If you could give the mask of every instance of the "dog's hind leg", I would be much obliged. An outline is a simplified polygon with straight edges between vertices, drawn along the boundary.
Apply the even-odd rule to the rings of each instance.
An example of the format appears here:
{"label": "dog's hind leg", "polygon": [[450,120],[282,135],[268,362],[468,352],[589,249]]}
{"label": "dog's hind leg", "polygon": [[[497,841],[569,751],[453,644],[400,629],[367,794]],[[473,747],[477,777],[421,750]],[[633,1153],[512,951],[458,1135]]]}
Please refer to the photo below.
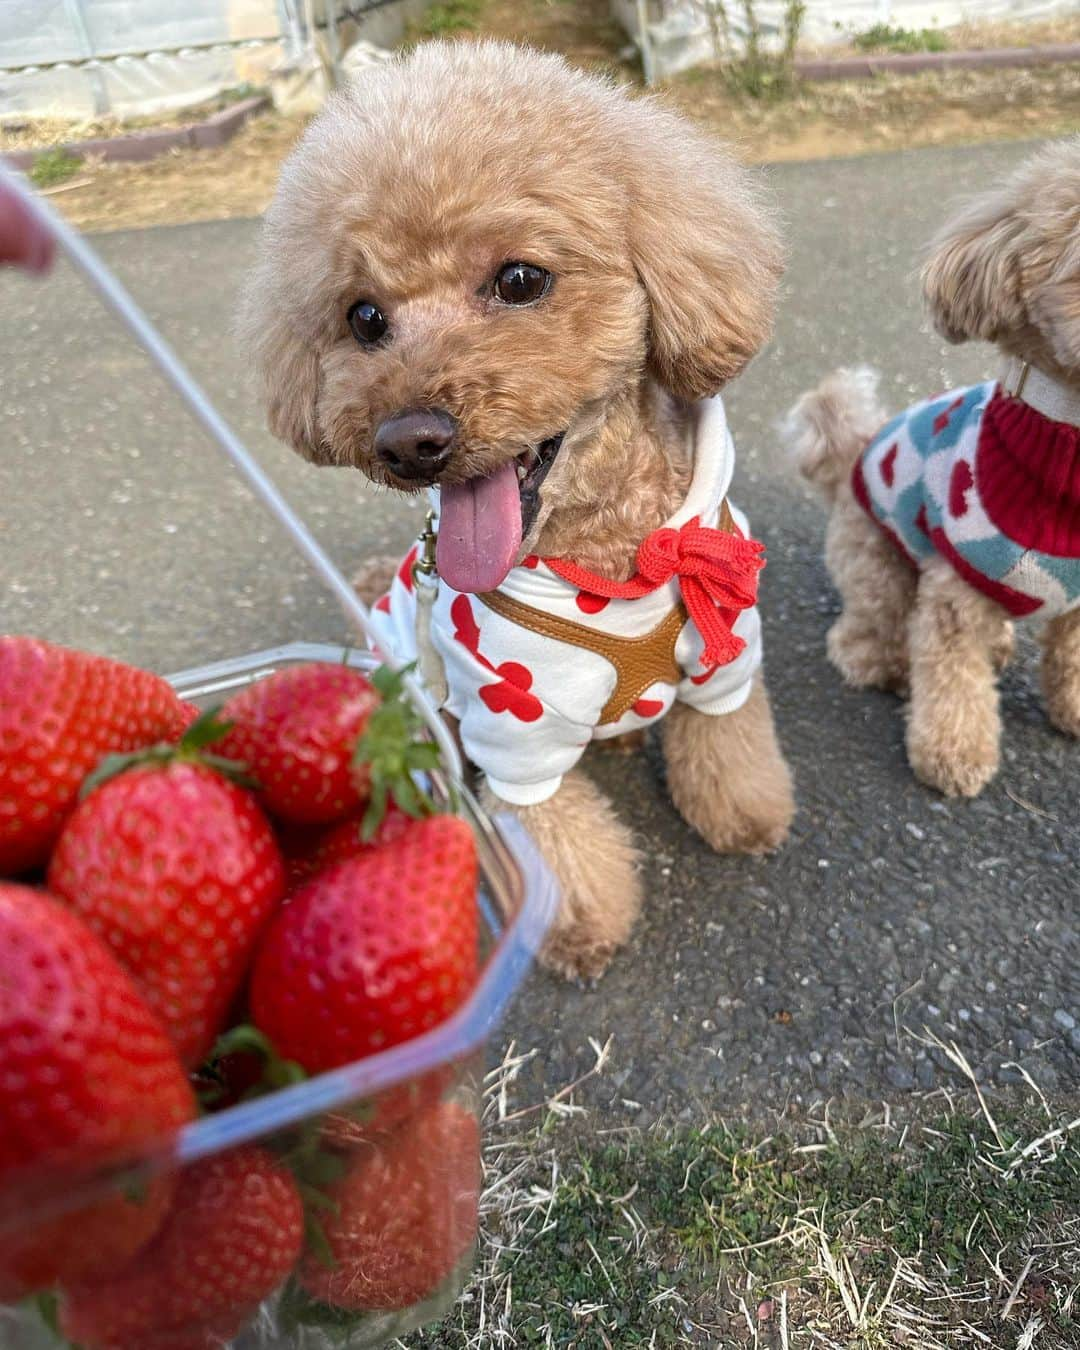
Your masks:
{"label": "dog's hind leg", "polygon": [[1080,608],[1050,621],[1043,636],[1043,651],[1041,668],[1042,682],[1048,714],[1052,723],[1060,730],[1071,736],[1080,737]]}
{"label": "dog's hind leg", "polygon": [[827,655],[849,685],[858,688],[880,688],[904,694],[909,680],[908,621],[915,602],[918,574],[859,504],[846,484],[839,492],[827,526],[825,556],[827,567],[842,597],[843,611],[827,633]]}
{"label": "dog's hind leg", "polygon": [[578,769],[566,775],[557,793],[546,801],[531,806],[510,806],[484,787],[481,800],[489,811],[510,811],[521,818],[559,882],[562,893],[560,908],[541,955],[542,964],[569,978],[595,978],[605,970],[617,948],[626,942],[642,905],[642,887],[637,871],[638,856],[629,829],[619,820],[606,796]]}
{"label": "dog's hind leg", "polygon": [[765,685],[759,673],[748,701],[737,711],[714,717],[677,702],[663,722],[663,741],[669,791],[683,818],[718,852],[764,853],[778,848],[786,839],[795,809],[791,775],[778,744]]}

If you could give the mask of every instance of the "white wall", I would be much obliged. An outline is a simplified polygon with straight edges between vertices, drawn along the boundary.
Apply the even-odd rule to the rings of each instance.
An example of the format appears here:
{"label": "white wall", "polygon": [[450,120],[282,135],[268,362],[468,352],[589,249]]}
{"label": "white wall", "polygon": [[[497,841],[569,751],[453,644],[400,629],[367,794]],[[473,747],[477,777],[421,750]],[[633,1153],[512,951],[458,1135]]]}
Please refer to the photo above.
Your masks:
{"label": "white wall", "polygon": [[[209,99],[224,87],[265,79],[266,70],[280,57],[281,22],[277,0],[0,0],[0,117],[56,115],[71,118],[91,117],[105,112],[151,114]],[[207,51],[207,44],[224,44]]]}
{"label": "white wall", "polygon": [[[285,58],[309,53],[314,43],[303,22],[304,0],[0,0],[0,120],[47,116],[78,120],[104,114],[150,115],[208,100],[223,89],[245,83],[266,84],[271,71]],[[338,52],[359,38],[387,48],[400,42],[407,22],[421,17],[431,0],[392,0],[368,10],[362,0],[315,0],[314,14],[321,25],[332,2],[341,18],[338,25]],[[326,48],[326,30],[319,29],[318,47]],[[356,19],[344,18],[349,9]]]}
{"label": "white wall", "polygon": [[[1080,12],[1080,0],[807,0],[802,32],[806,41],[824,44],[843,41],[847,36],[882,22],[905,28],[946,27],[967,20],[1007,20],[1024,21]],[[710,59],[714,52],[699,0],[648,0],[649,24],[657,78]],[[779,35],[783,28],[784,0],[755,0],[755,11],[766,37]],[[637,34],[637,0],[611,0],[612,14],[632,36]],[[744,28],[742,0],[725,0],[733,37],[737,40]]]}

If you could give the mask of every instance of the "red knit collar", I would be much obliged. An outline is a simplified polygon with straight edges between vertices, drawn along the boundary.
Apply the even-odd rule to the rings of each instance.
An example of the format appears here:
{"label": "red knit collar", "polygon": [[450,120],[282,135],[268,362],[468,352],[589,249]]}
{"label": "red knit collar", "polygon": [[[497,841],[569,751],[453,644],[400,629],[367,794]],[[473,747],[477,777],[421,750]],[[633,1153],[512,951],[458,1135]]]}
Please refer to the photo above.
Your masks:
{"label": "red knit collar", "polygon": [[1080,428],[1064,423],[1055,422],[1022,401],[1008,396],[1000,390],[987,406],[981,425],[975,468],[978,493],[989,518],[1006,537],[1023,547],[1060,557],[1080,557]]}

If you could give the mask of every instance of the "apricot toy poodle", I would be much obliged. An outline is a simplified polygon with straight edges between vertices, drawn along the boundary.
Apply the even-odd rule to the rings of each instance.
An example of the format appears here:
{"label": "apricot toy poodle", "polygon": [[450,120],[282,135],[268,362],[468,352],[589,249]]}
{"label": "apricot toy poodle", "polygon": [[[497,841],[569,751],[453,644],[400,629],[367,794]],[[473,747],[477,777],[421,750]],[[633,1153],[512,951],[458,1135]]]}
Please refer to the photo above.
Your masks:
{"label": "apricot toy poodle", "polygon": [[723,148],[664,108],[570,67],[561,58],[496,43],[428,44],[333,95],[283,169],[240,324],[261,377],[272,431],[314,463],[358,468],[377,483],[407,492],[431,491],[438,510],[436,595],[419,632],[415,552],[398,568],[373,563],[357,586],[373,600],[377,581],[393,583],[375,606],[381,649],[421,660],[482,779],[487,805],[519,814],[560,880],[564,900],[544,957],[566,975],[596,977],[628,936],[643,899],[632,835],[577,763],[590,741],[641,731],[662,716],[667,779],[676,807],[717,851],[767,852],[782,843],[794,811],[789,774],[777,743],[762,675],[756,592],[763,551],[727,497],[734,455],[718,391],[748,363],[769,335],[782,260],[776,231],[753,178]]}
{"label": "apricot toy poodle", "polygon": [[1032,619],[1041,624],[1043,689],[1049,718],[1066,735],[1080,732],[1080,137],[1044,149],[950,220],[934,242],[922,272],[923,292],[938,331],[953,343],[979,338],[997,344],[1003,361],[1001,378],[938,395],[888,421],[876,398],[876,376],[868,370],[838,370],[799,402],[789,420],[789,435],[801,470],[832,503],[825,544],[827,565],[842,595],[843,612],[828,634],[829,656],[850,685],[910,692],[906,749],[917,777],[946,794],[974,796],[992,779],[999,765],[1000,717],[996,676],[1011,655],[1014,620]]}

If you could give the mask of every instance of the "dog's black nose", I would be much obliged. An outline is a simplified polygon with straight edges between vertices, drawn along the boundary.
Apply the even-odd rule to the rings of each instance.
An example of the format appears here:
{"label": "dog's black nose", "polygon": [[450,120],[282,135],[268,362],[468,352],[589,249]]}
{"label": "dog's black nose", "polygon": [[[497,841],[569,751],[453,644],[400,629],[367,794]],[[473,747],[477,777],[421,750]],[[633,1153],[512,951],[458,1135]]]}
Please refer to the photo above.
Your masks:
{"label": "dog's black nose", "polygon": [[439,409],[400,411],[384,421],[375,432],[374,447],[378,457],[398,478],[433,482],[450,460],[457,428],[456,420],[448,413]]}

